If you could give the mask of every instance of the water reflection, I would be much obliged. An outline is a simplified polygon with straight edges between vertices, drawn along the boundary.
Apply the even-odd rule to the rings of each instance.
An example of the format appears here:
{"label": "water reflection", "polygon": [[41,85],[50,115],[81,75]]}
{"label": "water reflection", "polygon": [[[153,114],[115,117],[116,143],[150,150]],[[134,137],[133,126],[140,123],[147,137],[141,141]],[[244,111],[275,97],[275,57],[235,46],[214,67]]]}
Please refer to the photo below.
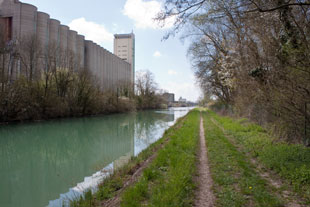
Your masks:
{"label": "water reflection", "polygon": [[44,206],[48,205],[49,201],[57,200],[61,194],[72,191],[77,184],[84,185],[89,185],[91,179],[102,177],[99,170],[107,166],[110,168],[117,168],[129,160],[131,156],[136,155],[160,137],[166,128],[174,123],[175,119],[184,115],[188,111],[181,111],[173,110],[171,111],[150,111],[135,113],[112,115],[100,117],[73,119],[5,126],[0,126],[0,206],[10,207],[21,206],[28,207]]}

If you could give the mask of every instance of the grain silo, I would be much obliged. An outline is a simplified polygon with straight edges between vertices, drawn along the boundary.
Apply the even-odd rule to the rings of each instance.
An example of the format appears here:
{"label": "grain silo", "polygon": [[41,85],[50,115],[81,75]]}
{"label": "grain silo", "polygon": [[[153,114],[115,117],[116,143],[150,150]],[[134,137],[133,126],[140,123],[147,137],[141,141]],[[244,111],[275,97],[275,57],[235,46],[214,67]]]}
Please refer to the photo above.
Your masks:
{"label": "grain silo", "polygon": [[35,74],[37,79],[38,78],[41,77],[41,73],[42,74],[44,73],[42,72],[47,70],[46,65],[47,57],[47,53],[49,38],[49,15],[45,13],[41,12],[37,12],[36,34],[36,37],[38,52],[39,55],[37,61],[37,66]]}
{"label": "grain silo", "polygon": [[68,33],[68,41],[67,43],[68,47],[67,45],[68,52],[73,53],[71,54],[76,54],[76,44],[77,32],[72,30],[69,30]]}
{"label": "grain silo", "polygon": [[92,59],[94,63],[94,74],[96,74],[96,78],[99,82],[100,81],[100,77],[99,72],[97,59],[98,55],[97,45],[98,46],[95,42],[93,45],[93,50],[94,54],[92,58]]}
{"label": "grain silo", "polygon": [[99,52],[98,56],[100,69],[101,82],[101,86],[103,86],[104,81],[103,70],[103,57],[102,59],[103,52],[103,48],[101,47],[99,47]]}
{"label": "grain silo", "polygon": [[41,12],[37,12],[37,19],[36,34],[37,40],[38,42],[41,47],[41,49],[46,50],[47,46],[49,42],[49,15],[45,13]]}
{"label": "grain silo", "polygon": [[90,46],[91,50],[90,49],[91,53],[91,58],[90,56],[91,67],[89,68],[92,73],[97,75],[94,76],[97,76],[98,72],[97,74],[97,67],[96,56],[95,58],[96,54],[96,44],[93,42],[91,42],[91,48]]}
{"label": "grain silo", "polygon": [[[41,12],[37,12],[37,8],[31,4],[22,3],[17,0],[0,0],[0,14],[1,20],[0,29],[4,29],[6,35],[5,39],[15,41],[19,47],[20,56],[15,58],[9,63],[5,63],[11,74],[16,74],[16,78],[25,71],[22,67],[27,66],[31,67],[30,78],[39,77],[42,69],[48,69],[46,60],[52,60],[52,67],[67,69],[72,69],[87,68],[98,79],[103,90],[115,90],[115,85],[125,80],[130,82],[133,66],[106,50],[91,41],[86,41],[82,35],[78,35],[77,32],[69,30],[69,26],[61,25],[59,20],[50,19],[48,14]],[[39,51],[33,51],[32,61],[29,57],[29,45],[23,43],[30,40],[34,43],[39,42]],[[123,39],[126,35],[116,35],[115,38]],[[56,57],[52,59],[47,59],[47,57]],[[36,60],[36,64],[32,63]],[[134,35],[130,34],[131,38]],[[23,65],[21,62],[23,59]]]}
{"label": "grain silo", "polygon": [[113,64],[112,68],[113,76],[113,80],[112,78],[113,83],[112,87],[115,88],[115,84],[117,80],[117,75],[116,60],[116,56],[114,55],[112,55],[112,62]]}
{"label": "grain silo", "polygon": [[103,51],[102,57],[103,61],[103,77],[104,83],[103,81],[103,86],[106,90],[108,87],[108,82],[107,67],[107,52],[104,48]]}
{"label": "grain silo", "polygon": [[85,52],[84,56],[85,68],[86,69],[91,71],[92,66],[93,68],[92,64],[93,64],[91,60],[92,55],[91,53],[92,41],[86,40],[85,43]]}
{"label": "grain silo", "polygon": [[111,81],[112,83],[112,68],[111,70],[112,66],[111,54],[108,50],[107,52],[107,61],[108,67],[107,65],[108,75],[108,86],[109,90],[110,90],[112,86]]}
{"label": "grain silo", "polygon": [[76,47],[76,54],[78,62],[79,68],[82,69],[85,67],[84,65],[84,61],[85,57],[84,59],[85,48],[84,50],[85,46],[85,37],[81,35],[77,35],[76,44],[77,42]]}
{"label": "grain silo", "polygon": [[96,77],[100,83],[101,85],[100,72],[98,62],[98,44],[95,43],[94,48],[94,53],[95,53],[94,57],[95,69],[96,73]]}
{"label": "grain silo", "polygon": [[100,45],[98,47],[98,56],[97,63],[98,61],[99,71],[100,79],[101,83],[100,83],[102,87],[103,83],[103,73],[102,60],[101,56],[102,52],[101,54],[102,49]]}
{"label": "grain silo", "polygon": [[28,41],[33,38],[35,37],[36,30],[37,16],[37,7],[34,6],[29,4],[23,3],[21,3],[20,10],[20,39],[23,41]]}
{"label": "grain silo", "polygon": [[57,48],[59,45],[60,27],[60,21],[54,19],[50,19],[49,24],[49,46],[55,48]]}
{"label": "grain silo", "polygon": [[59,30],[60,28],[59,43],[60,53],[63,55],[67,55],[67,49],[68,35],[69,27],[64,25],[60,25]]}

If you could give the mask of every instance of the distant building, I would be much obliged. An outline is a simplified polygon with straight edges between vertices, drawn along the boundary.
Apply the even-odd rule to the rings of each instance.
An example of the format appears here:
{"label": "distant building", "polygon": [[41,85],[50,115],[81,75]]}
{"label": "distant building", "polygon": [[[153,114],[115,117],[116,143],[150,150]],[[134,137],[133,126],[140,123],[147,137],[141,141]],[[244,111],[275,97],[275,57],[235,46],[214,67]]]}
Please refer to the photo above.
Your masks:
{"label": "distant building", "polygon": [[[128,51],[128,56],[126,61],[122,60],[119,56],[114,54],[95,43],[89,40],[85,40],[85,37],[72,30],[67,25],[62,25],[60,21],[51,18],[48,14],[38,11],[34,5],[21,2],[18,0],[0,0],[0,35],[1,41],[6,41],[10,45],[16,45],[20,54],[12,56],[12,59],[3,63],[8,70],[7,70],[13,80],[24,74],[27,69],[26,65],[32,65],[31,75],[39,79],[43,73],[43,68],[52,63],[46,61],[52,53],[55,57],[55,64],[57,68],[73,69],[76,71],[86,69],[90,71],[95,76],[103,90],[112,89],[115,91],[120,82],[129,83],[133,84],[134,68],[134,34],[124,35],[116,35],[116,49],[121,42],[123,46],[127,45]],[[36,58],[35,63],[26,59],[22,60],[21,57],[30,53],[19,46],[34,40],[36,40],[36,44],[39,54]],[[123,41],[128,39],[128,43],[123,45]]]}
{"label": "distant building", "polygon": [[173,103],[175,99],[175,94],[171,93],[165,93],[164,92],[163,97],[168,103]]}
{"label": "distant building", "polygon": [[179,99],[179,103],[186,103],[187,100],[181,97]]}
{"label": "distant building", "polygon": [[134,83],[135,71],[135,35],[132,33],[128,34],[115,34],[114,37],[114,54],[121,58],[122,60],[126,61],[131,64],[131,77],[132,83]]}

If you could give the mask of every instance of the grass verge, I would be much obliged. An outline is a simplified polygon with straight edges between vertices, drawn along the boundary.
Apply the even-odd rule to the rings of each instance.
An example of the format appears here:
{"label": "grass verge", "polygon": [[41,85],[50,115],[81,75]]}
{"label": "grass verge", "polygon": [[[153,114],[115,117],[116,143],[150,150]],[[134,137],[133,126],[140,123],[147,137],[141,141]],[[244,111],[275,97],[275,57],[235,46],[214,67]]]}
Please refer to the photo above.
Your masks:
{"label": "grass verge", "polygon": [[213,112],[210,112],[211,116],[224,127],[225,131],[232,136],[238,145],[241,145],[245,152],[248,153],[253,157],[260,161],[264,166],[264,167],[277,173],[288,184],[287,188],[293,187],[294,191],[298,193],[305,200],[306,204],[310,205],[310,149],[300,145],[286,143],[277,141],[267,133],[264,129],[257,125],[250,123],[245,119],[235,120],[228,117],[222,117],[217,115]]}
{"label": "grass verge", "polygon": [[163,206],[167,207],[171,206],[175,207],[192,206],[193,202],[195,185],[194,182],[194,177],[196,173],[197,150],[199,138],[199,121],[200,113],[198,110],[194,110],[187,115],[182,125],[178,129],[173,131],[170,135],[170,140],[163,149],[159,150],[157,156],[153,161],[148,168],[145,169],[142,176],[137,183],[126,190],[122,196],[121,206],[131,207],[142,206]]}
{"label": "grass verge", "polygon": [[217,198],[216,202],[216,206],[241,206],[262,206],[266,207],[271,206],[273,207],[278,206],[283,206],[282,201],[273,193],[274,189],[265,182],[255,171],[255,166],[253,166],[244,153],[239,151],[225,136],[222,131],[210,120],[215,115],[209,111],[203,113],[205,130],[205,134],[208,151],[209,162],[211,173],[214,183],[214,193]]}
{"label": "grass verge", "polygon": [[179,119],[173,126],[166,130],[162,138],[152,144],[146,149],[140,153],[137,157],[132,157],[130,161],[126,164],[120,168],[115,171],[111,176],[103,181],[98,187],[98,191],[94,194],[91,193],[91,191],[86,192],[82,198],[82,196],[78,199],[71,201],[70,204],[71,207],[86,207],[101,206],[100,204],[105,201],[109,199],[114,197],[119,190],[123,187],[125,182],[130,178],[141,165],[145,161],[167,142],[171,136],[175,134],[178,128],[182,127],[183,123],[187,116],[186,116]]}

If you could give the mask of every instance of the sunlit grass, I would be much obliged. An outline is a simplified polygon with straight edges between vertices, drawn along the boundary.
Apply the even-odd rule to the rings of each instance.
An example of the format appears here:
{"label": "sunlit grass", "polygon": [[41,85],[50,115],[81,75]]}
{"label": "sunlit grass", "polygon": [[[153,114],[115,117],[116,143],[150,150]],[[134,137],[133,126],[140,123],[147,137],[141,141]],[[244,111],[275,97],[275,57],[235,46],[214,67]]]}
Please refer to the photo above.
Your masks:
{"label": "sunlit grass", "polygon": [[262,206],[282,206],[282,203],[273,192],[273,188],[267,185],[267,184],[255,171],[255,166],[253,166],[244,153],[239,151],[227,138],[223,133],[221,129],[216,126],[211,120],[213,114],[209,113],[204,113],[205,125],[205,133],[208,150],[209,161],[211,172],[214,182],[214,191],[217,198],[217,206]]}
{"label": "sunlit grass", "polygon": [[257,158],[264,166],[266,168],[275,172],[284,179],[285,179],[287,184],[293,184],[286,187],[291,188],[297,192],[308,201],[310,205],[310,149],[303,146],[302,145],[290,144],[276,140],[265,130],[261,127],[255,124],[251,123],[244,119],[240,120],[234,120],[228,117],[222,117],[217,115],[213,112],[210,112],[210,115],[225,128],[226,132],[234,138],[235,143],[241,147],[245,153],[249,153],[253,158]]}
{"label": "sunlit grass", "polygon": [[162,149],[158,153],[157,157],[153,162],[144,172],[139,182],[130,188],[123,194],[121,206],[127,207],[142,206],[174,206],[172,207],[192,206],[194,197],[193,193],[194,193],[195,186],[193,178],[196,172],[196,165],[197,157],[196,155],[199,137],[199,112],[196,110],[189,113],[181,126],[171,134],[169,143]]}
{"label": "sunlit grass", "polygon": [[[83,207],[100,206],[101,202],[109,199],[115,196],[117,191],[121,188],[126,180],[132,176],[136,168],[140,165],[153,154],[157,149],[174,135],[182,125],[187,116],[179,119],[174,126],[165,131],[163,137],[151,145],[146,149],[140,153],[137,157],[132,157],[130,161],[125,165],[119,169],[114,172],[111,176],[103,181],[98,187],[98,191],[94,194],[89,191],[79,198],[75,200],[71,201],[70,206],[73,207]],[[154,175],[147,170],[143,173],[150,178]],[[139,192],[139,190],[144,183],[138,185],[137,190]],[[163,166],[162,170],[166,170]],[[143,195],[143,191],[139,194]]]}

